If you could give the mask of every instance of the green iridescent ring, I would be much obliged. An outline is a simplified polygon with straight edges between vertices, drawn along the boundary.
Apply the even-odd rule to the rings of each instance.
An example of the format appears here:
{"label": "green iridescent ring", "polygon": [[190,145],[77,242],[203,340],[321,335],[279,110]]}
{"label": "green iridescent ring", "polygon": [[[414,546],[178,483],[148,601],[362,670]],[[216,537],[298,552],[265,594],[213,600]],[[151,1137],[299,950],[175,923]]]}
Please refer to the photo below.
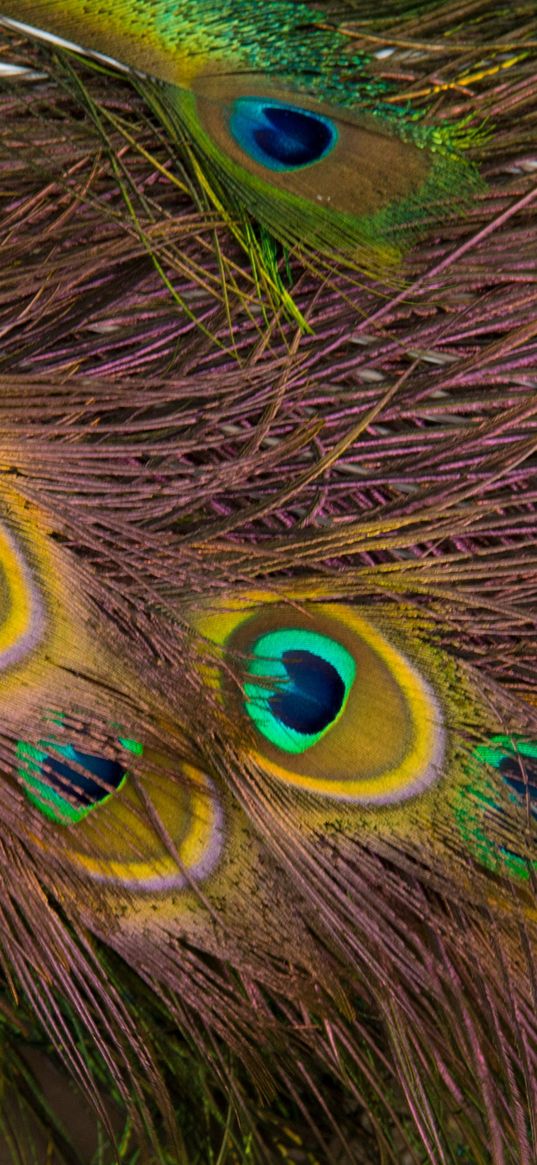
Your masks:
{"label": "green iridescent ring", "polygon": [[269,741],[288,753],[301,754],[320,740],[337,722],[343,714],[356,674],[356,665],[350,653],[337,641],[319,633],[299,628],[274,631],[263,635],[254,643],[247,673],[257,680],[270,680],[270,687],[255,681],[245,683],[245,708],[258,729]]}

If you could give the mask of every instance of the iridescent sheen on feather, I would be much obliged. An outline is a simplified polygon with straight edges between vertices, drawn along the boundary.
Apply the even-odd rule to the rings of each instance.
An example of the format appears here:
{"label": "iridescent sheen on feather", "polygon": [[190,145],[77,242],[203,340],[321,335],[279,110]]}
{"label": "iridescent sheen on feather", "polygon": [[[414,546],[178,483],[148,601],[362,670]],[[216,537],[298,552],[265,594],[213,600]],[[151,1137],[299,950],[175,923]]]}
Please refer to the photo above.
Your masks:
{"label": "iridescent sheen on feather", "polygon": [[367,270],[396,262],[424,225],[452,211],[454,194],[459,209],[479,184],[477,173],[461,152],[473,135],[466,125],[431,124],[394,99],[395,89],[374,75],[373,59],[351,51],[349,40],[314,7],[280,0],[266,5],[253,0],[232,3],[150,3],[48,0],[3,0],[3,15],[112,59],[141,77],[140,87],[192,163],[204,191],[231,222],[239,224],[244,211],[289,248],[315,249],[326,258],[342,253]]}

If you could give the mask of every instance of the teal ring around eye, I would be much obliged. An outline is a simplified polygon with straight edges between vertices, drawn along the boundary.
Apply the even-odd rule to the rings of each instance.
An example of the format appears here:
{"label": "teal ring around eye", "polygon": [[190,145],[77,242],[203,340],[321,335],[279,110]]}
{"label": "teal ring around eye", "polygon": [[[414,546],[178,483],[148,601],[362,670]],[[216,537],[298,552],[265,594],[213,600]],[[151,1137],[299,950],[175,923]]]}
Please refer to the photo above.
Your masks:
{"label": "teal ring around eye", "polygon": [[301,628],[289,628],[263,634],[252,646],[247,672],[255,681],[270,680],[270,685],[247,681],[244,687],[245,709],[261,734],[270,742],[287,753],[300,754],[310,748],[331,730],[343,714],[356,674],[356,664],[350,653],[338,642],[324,635]]}

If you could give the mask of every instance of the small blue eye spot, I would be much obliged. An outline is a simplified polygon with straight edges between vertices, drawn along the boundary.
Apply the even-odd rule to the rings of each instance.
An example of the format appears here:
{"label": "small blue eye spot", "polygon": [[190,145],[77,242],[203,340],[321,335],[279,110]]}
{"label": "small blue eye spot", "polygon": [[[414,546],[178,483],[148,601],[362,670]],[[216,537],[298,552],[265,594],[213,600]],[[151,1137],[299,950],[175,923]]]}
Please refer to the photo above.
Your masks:
{"label": "small blue eye spot", "polygon": [[[515,806],[528,808],[533,820],[537,820],[537,741],[514,735],[493,735],[485,744],[479,745],[474,749],[469,766],[469,772],[476,780],[458,811],[457,816],[464,837],[471,842],[481,863],[494,871],[503,870],[511,877],[526,881],[537,867],[537,860],[525,853],[516,852],[516,836],[512,836],[512,827],[504,845],[489,824],[489,816],[496,819],[502,813],[503,808],[492,784],[482,787],[482,765],[494,769],[505,785],[509,801]],[[529,843],[524,833],[524,846]]]}
{"label": "small blue eye spot", "polygon": [[42,741],[36,746],[20,740],[17,747],[18,771],[28,799],[50,819],[61,824],[76,823],[120,788],[127,777],[127,769],[118,761],[79,750],[70,744],[62,745]]}
{"label": "small blue eye spot", "polygon": [[311,165],[325,158],[333,150],[338,138],[338,132],[334,123],[323,115],[285,103],[256,97],[243,97],[235,100],[232,107],[229,123],[230,132],[242,149],[255,161],[273,171],[286,171],[298,169]]}
{"label": "small blue eye spot", "polygon": [[[117,789],[125,775],[125,770],[118,762],[83,752],[70,745],[56,749],[59,755],[47,754],[46,763],[48,781],[59,791],[67,791],[80,808],[92,806],[105,798],[112,790]],[[74,762],[79,768],[73,767],[68,761]]]}
{"label": "small blue eye spot", "polygon": [[475,751],[475,756],[481,761],[496,769],[515,799],[529,803],[531,813],[537,817],[537,743],[520,737],[498,735],[491,738],[487,745],[478,746]]}
{"label": "small blue eye spot", "polygon": [[514,756],[506,755],[498,765],[498,770],[509,789],[523,802],[529,801],[529,808],[533,816],[537,818],[537,767],[534,760],[532,765],[526,760],[524,764],[526,779],[524,777],[519,760]]}

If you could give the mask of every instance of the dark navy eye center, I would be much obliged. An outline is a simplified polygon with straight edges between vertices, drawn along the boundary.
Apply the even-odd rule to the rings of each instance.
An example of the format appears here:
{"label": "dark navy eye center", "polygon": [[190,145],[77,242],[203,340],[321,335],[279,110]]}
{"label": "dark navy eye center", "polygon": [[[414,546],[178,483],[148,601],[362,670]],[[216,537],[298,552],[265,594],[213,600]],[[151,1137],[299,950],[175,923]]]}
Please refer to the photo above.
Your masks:
{"label": "dark navy eye center", "polygon": [[[119,762],[80,751],[72,746],[58,749],[56,754],[47,754],[43,763],[43,775],[48,785],[58,793],[68,797],[80,808],[91,806],[101,801],[119,787],[127,772]],[[72,761],[80,769],[74,768]]]}
{"label": "dark navy eye center", "polygon": [[495,818],[505,809],[500,803],[494,784],[488,779],[483,787],[482,765],[494,769],[505,785],[509,801],[524,808],[528,806],[533,818],[537,818],[537,740],[529,740],[516,734],[510,735],[501,734],[490,737],[488,741],[474,749],[469,773],[476,775],[479,783],[469,788],[475,803],[479,807],[477,815],[468,817],[471,823],[469,830],[465,822],[466,814],[462,812],[457,813],[464,837],[473,844],[475,852],[480,862],[496,873],[500,869],[511,877],[527,881],[537,869],[537,861],[527,849],[527,838],[524,830],[524,853],[517,851],[517,839],[516,822],[510,822],[508,835],[502,840],[496,828],[490,832],[488,816],[491,810]]}
{"label": "dark navy eye center", "polygon": [[290,170],[313,164],[326,156],[335,145],[338,135],[337,128],[331,120],[323,116],[298,107],[255,97],[245,97],[236,99],[233,105],[230,118],[230,130],[237,143],[257,162],[275,171]]}
{"label": "dark navy eye center", "polygon": [[537,817],[537,760],[526,757],[523,758],[523,770],[519,759],[514,755],[506,754],[498,765],[498,769],[507,786],[525,802],[529,798],[531,813]]}
{"label": "dark navy eye center", "polygon": [[282,681],[281,687],[269,700],[271,711],[285,726],[305,735],[315,734],[323,731],[336,717],[341,709],[345,695],[345,684],[335,667],[322,657],[306,650],[287,650],[281,657],[290,682]]}
{"label": "dark navy eye center", "polygon": [[[51,820],[60,825],[74,824],[82,820],[85,816],[119,790],[127,779],[129,766],[132,756],[143,756],[143,745],[132,738],[117,735],[117,743],[126,754],[125,764],[113,759],[87,752],[70,743],[60,744],[56,739],[40,740],[35,744],[20,739],[17,744],[17,773],[29,801]],[[64,716],[58,712],[55,723],[61,724]]]}
{"label": "dark navy eye center", "polygon": [[263,111],[266,125],[254,131],[255,140],[262,151],[269,157],[285,166],[294,167],[309,164],[324,156],[331,143],[332,136],[329,128],[323,121],[290,108],[273,107],[264,107]]}

